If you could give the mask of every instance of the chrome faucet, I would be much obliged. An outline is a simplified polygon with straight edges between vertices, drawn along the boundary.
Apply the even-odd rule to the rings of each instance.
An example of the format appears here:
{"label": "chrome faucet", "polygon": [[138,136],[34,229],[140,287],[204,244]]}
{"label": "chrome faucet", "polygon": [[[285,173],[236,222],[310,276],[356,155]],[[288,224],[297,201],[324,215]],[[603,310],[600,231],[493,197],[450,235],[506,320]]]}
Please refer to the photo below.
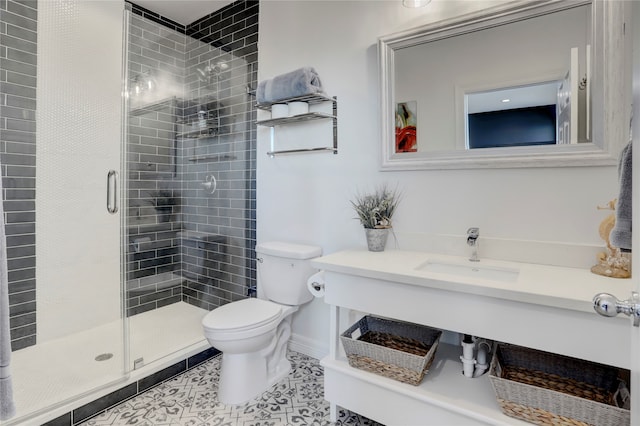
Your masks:
{"label": "chrome faucet", "polygon": [[479,228],[475,227],[467,229],[467,243],[472,249],[471,257],[468,259],[474,263],[479,261],[478,256],[478,248]]}

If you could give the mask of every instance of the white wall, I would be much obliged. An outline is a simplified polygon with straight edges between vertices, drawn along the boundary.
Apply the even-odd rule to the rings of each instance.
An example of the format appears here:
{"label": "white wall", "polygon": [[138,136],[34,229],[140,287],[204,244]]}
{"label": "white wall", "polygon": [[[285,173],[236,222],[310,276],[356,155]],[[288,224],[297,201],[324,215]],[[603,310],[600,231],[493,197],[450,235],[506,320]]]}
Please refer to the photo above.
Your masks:
{"label": "white wall", "polygon": [[[258,127],[257,180],[257,241],[282,240],[321,245],[326,254],[348,248],[365,248],[364,234],[349,203],[354,193],[387,182],[403,191],[403,198],[393,224],[400,248],[416,248],[446,236],[453,236],[448,240],[463,241],[467,227],[478,226],[486,248],[490,241],[515,241],[515,252],[526,259],[530,254],[535,262],[544,252],[527,252],[526,247],[536,247],[533,242],[548,242],[559,249],[552,257],[571,254],[576,246],[590,249],[579,253],[577,262],[586,267],[594,262],[591,249],[603,246],[598,234],[599,223],[609,213],[595,209],[617,196],[617,167],[593,167],[379,172],[379,111],[376,37],[434,21],[452,17],[494,4],[489,2],[443,1],[434,0],[427,8],[406,10],[399,1],[265,1],[260,4],[259,81],[304,66],[314,66],[318,72],[329,95],[338,97],[339,155],[315,154],[270,158],[265,154],[269,147],[269,129]],[[328,346],[328,307],[317,299],[301,308],[294,320],[294,337],[308,346],[308,353],[321,356]],[[311,126],[290,130],[277,129],[276,137],[304,139],[322,145],[330,144],[330,132]]]}
{"label": "white wall", "polygon": [[120,317],[121,300],[120,296],[119,215],[110,215],[106,210],[106,183],[108,169],[120,169],[121,115],[122,38],[124,2],[120,1],[50,1],[38,2],[38,43],[36,225],[37,337],[39,343],[115,320]]}

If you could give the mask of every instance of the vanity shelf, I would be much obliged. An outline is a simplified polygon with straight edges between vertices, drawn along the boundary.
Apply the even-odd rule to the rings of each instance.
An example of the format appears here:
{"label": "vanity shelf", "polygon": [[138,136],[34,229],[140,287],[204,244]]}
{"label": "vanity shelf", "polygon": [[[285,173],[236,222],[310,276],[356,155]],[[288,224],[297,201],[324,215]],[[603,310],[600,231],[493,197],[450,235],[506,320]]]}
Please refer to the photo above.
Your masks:
{"label": "vanity shelf", "polygon": [[[291,116],[257,121],[256,124],[262,126],[271,127],[271,150],[266,153],[272,157],[277,155],[305,153],[330,152],[337,154],[338,150],[337,139],[337,98],[315,94],[285,99],[271,103],[262,103],[255,105],[258,109],[270,111],[273,105],[277,104],[295,102],[305,102],[310,105],[328,102],[332,102],[332,114],[317,112],[312,112]],[[298,149],[278,150],[275,149],[275,127],[307,122],[317,120],[333,120],[333,145],[328,147],[302,148]]]}
{"label": "vanity shelf", "polygon": [[[331,254],[312,260],[312,266],[325,272],[325,301],[329,306],[330,332],[329,355],[321,360],[325,375],[325,398],[331,405],[331,421],[337,418],[337,407],[348,409],[382,423],[391,425],[404,424],[524,425],[528,423],[504,415],[499,407],[487,373],[482,377],[470,379],[462,376],[461,348],[443,339],[430,369],[420,386],[412,386],[349,366],[340,339],[341,333],[366,314],[415,323],[447,331],[449,335],[468,334],[494,341],[509,343],[623,368],[630,368],[629,320],[625,318],[602,318],[592,310],[591,301],[593,295],[605,289],[619,295],[629,294],[632,284],[623,280],[613,281],[581,269],[521,263],[510,265],[519,271],[517,279],[507,282],[428,271],[420,267],[428,260],[438,259],[449,262],[466,262],[467,258],[458,258],[430,253],[394,250],[377,253],[359,250],[348,250]],[[484,267],[498,266],[498,261],[483,259]]]}
{"label": "vanity shelf", "polygon": [[[427,425],[452,424],[525,425],[530,424],[503,415],[500,410],[487,373],[477,379],[470,379],[461,374],[460,347],[449,344],[440,344],[436,354],[436,359],[420,385],[415,386],[350,367],[346,359],[326,357],[320,361],[325,373],[325,392],[336,398],[349,409],[364,415],[373,411],[388,411],[388,407],[398,407],[403,406],[402,410],[394,410],[394,422],[387,424],[422,424]],[[425,419],[430,419],[428,424]]]}

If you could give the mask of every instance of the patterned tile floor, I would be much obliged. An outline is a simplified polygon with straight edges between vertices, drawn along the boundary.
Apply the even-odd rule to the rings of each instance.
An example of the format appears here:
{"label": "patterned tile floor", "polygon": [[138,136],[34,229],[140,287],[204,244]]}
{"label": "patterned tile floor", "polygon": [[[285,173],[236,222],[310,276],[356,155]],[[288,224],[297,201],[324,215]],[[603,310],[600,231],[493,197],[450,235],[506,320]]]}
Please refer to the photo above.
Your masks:
{"label": "patterned tile floor", "polygon": [[82,426],[116,426],[125,425],[148,426],[254,426],[342,425],[383,426],[378,423],[345,410],[340,410],[338,422],[334,423],[329,422],[329,404],[324,400],[323,371],[317,360],[291,350],[288,355],[293,367],[289,376],[256,398],[241,406],[225,406],[217,401],[217,384],[219,377],[220,357],[216,357],[137,396],[114,407],[82,424]]}

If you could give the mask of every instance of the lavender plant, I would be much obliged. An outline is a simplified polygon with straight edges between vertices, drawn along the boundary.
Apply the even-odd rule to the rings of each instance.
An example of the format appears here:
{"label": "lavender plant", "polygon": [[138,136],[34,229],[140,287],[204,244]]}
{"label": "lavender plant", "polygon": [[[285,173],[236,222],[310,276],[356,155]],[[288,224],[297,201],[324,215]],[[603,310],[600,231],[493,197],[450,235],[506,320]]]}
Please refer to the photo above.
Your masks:
{"label": "lavender plant", "polygon": [[400,195],[397,190],[391,190],[385,185],[378,187],[372,194],[358,194],[351,203],[358,216],[357,217],[365,228],[370,229],[391,228],[393,215],[400,200]]}

